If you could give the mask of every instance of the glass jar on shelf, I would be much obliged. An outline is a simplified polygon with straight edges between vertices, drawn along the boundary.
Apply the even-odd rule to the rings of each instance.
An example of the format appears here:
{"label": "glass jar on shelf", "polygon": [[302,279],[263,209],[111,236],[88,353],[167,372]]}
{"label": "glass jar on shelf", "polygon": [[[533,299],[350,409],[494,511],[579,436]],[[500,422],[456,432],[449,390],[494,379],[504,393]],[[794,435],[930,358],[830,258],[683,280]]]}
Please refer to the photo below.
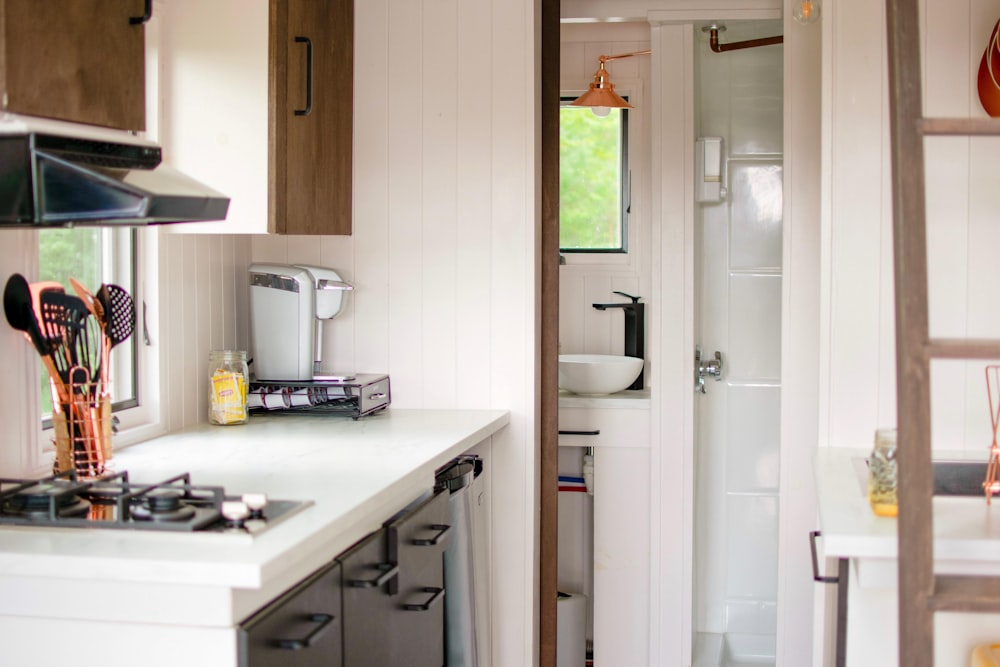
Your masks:
{"label": "glass jar on shelf", "polygon": [[898,478],[897,465],[897,429],[880,429],[876,431],[873,450],[868,462],[868,499],[873,511],[877,516],[894,517],[898,516],[897,485]]}
{"label": "glass jar on shelf", "polygon": [[215,350],[210,352],[208,373],[209,381],[209,422],[213,424],[227,425],[247,423],[249,417],[247,399],[249,372],[245,350]]}

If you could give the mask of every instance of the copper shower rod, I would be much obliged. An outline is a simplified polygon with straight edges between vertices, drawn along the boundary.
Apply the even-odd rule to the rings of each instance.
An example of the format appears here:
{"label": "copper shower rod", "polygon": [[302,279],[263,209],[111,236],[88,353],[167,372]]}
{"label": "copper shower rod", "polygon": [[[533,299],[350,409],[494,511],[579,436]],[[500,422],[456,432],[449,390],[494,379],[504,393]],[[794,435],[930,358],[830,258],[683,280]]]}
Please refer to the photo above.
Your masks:
{"label": "copper shower rod", "polygon": [[719,32],[725,30],[724,26],[711,25],[702,28],[703,31],[709,32],[709,44],[712,51],[718,53],[742,49],[781,44],[783,43],[783,36],[778,36],[754,39],[724,44],[719,44]]}

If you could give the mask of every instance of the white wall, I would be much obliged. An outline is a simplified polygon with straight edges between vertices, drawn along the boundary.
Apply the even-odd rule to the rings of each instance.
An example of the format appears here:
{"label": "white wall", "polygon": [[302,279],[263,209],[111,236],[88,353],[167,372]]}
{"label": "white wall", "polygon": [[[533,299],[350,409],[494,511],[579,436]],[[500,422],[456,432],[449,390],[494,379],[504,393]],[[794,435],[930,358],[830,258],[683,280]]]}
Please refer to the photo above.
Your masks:
{"label": "white wall", "polygon": [[253,261],[306,262],[333,267],[356,286],[345,311],[329,325],[325,345],[336,366],[359,372],[387,372],[391,378],[393,407],[426,408],[502,408],[511,410],[511,426],[493,438],[491,474],[494,530],[493,591],[495,600],[492,631],[493,665],[533,665],[537,654],[535,634],[537,473],[536,377],[537,221],[536,16],[531,0],[443,1],[413,4],[407,0],[372,0],[356,4],[354,234],[350,237],[252,237]]}
{"label": "white wall", "polygon": [[[876,427],[896,424],[891,226],[892,222],[884,13],[864,0],[844,0],[826,5],[823,27],[824,107],[824,201],[822,231],[824,278],[822,294],[821,444],[870,447]],[[1000,313],[995,304],[995,288],[1000,270],[994,256],[1000,234],[995,222],[1000,196],[994,182],[998,163],[995,138],[933,138],[926,141],[930,317],[931,336],[997,337],[1000,332]],[[991,29],[1000,11],[996,0],[926,0],[924,7],[924,114],[930,116],[985,116],[976,93],[976,72]],[[984,456],[992,438],[982,362],[936,362],[932,366],[932,445],[936,448],[981,450]]]}

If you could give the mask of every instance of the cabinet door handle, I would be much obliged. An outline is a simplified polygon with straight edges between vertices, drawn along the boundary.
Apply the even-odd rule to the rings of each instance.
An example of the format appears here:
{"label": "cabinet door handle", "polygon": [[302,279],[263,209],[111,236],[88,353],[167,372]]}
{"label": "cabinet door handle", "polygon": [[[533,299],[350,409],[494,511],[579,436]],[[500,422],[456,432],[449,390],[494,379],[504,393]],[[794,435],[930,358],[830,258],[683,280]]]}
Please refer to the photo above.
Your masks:
{"label": "cabinet door handle", "polygon": [[152,16],[153,10],[153,0],[145,0],[144,7],[144,12],[142,16],[133,16],[129,18],[129,25],[142,25],[149,21]]}
{"label": "cabinet door handle", "polygon": [[352,587],[359,588],[374,588],[382,586],[390,580],[398,575],[399,569],[398,565],[390,563],[383,563],[376,566],[381,572],[379,576],[373,579],[361,580],[352,580],[349,582]]}
{"label": "cabinet door handle", "polygon": [[598,429],[586,431],[582,430],[559,430],[558,433],[560,435],[577,435],[592,436],[596,436],[600,434],[599,428]]}
{"label": "cabinet door handle", "polygon": [[449,533],[451,529],[451,526],[442,524],[432,524],[430,528],[439,532],[431,538],[413,538],[413,544],[419,546],[437,546]]}
{"label": "cabinet door handle", "polygon": [[402,605],[402,609],[409,611],[427,611],[444,597],[445,589],[440,587],[424,587],[421,591],[432,594],[424,603],[416,604],[406,603]]}
{"label": "cabinet door handle", "polygon": [[820,583],[839,583],[839,577],[827,576],[820,576],[818,562],[816,545],[815,541],[817,537],[821,536],[821,531],[811,531],[809,534],[812,561],[813,577],[814,581]]}
{"label": "cabinet door handle", "polygon": [[334,620],[335,616],[325,613],[317,613],[306,616],[308,621],[317,624],[306,636],[300,639],[278,639],[274,640],[274,645],[278,648],[286,650],[299,650],[311,647],[313,643]]}
{"label": "cabinet door handle", "polygon": [[311,39],[303,36],[297,36],[294,38],[296,43],[305,43],[306,47],[306,105],[304,109],[295,109],[294,114],[300,116],[305,116],[311,114],[313,91],[313,48]]}

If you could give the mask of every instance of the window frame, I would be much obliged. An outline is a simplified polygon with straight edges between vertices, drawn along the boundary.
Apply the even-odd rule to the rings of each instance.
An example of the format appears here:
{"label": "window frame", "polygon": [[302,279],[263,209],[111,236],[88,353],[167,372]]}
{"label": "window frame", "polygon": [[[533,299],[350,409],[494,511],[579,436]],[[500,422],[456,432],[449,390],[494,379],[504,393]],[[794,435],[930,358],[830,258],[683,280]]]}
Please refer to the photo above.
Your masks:
{"label": "window frame", "polygon": [[[593,269],[622,270],[637,270],[643,254],[639,242],[641,230],[647,223],[648,214],[644,191],[648,156],[644,148],[636,142],[650,142],[645,114],[643,80],[635,78],[616,79],[616,91],[634,106],[630,110],[628,123],[629,128],[627,149],[629,153],[628,179],[630,192],[629,197],[627,234],[628,238],[627,252],[573,252],[561,253],[562,263],[572,270],[588,271]],[[570,86],[562,86],[559,98],[570,97],[575,98],[586,92],[586,88],[581,89]]]}
{"label": "window frame", "polygon": [[[620,248],[560,248],[560,255],[628,255],[630,246],[630,235],[631,195],[630,140],[630,109],[621,109],[619,168],[621,176],[619,186],[619,220],[621,244]],[[563,107],[571,106],[571,102],[577,98],[580,94],[562,93],[560,97],[560,113]],[[626,93],[622,98],[629,102],[629,98]]]}
{"label": "window frame", "polygon": [[[113,413],[118,422],[117,431],[113,437],[113,447],[118,448],[137,443],[164,432],[158,401],[159,394],[160,363],[157,346],[147,342],[146,305],[150,296],[147,286],[155,284],[158,269],[157,230],[149,227],[131,228],[134,245],[131,270],[133,284],[132,295],[136,308],[136,321],[133,333],[125,343],[133,346],[133,368],[135,397],[113,404]],[[40,393],[33,396],[37,427],[37,448],[28,463],[38,471],[45,461],[50,461],[55,449],[52,440],[51,418],[43,418]],[[29,370],[32,386],[40,386],[41,363],[31,363]],[[35,233],[33,245],[34,266],[37,272],[39,236]],[[105,261],[120,262],[122,258],[114,257]],[[37,355],[32,351],[32,362],[37,361]],[[155,298],[155,287],[151,296]]]}

